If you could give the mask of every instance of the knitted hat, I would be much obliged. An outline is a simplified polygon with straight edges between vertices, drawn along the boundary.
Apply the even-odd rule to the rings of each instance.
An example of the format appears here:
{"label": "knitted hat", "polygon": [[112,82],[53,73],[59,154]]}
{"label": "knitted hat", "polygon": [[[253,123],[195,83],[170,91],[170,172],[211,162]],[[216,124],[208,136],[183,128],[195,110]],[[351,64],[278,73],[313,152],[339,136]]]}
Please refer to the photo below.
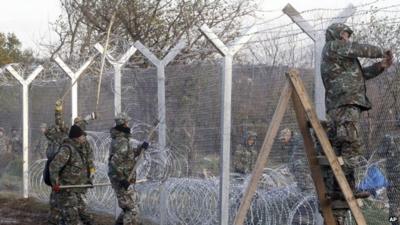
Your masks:
{"label": "knitted hat", "polygon": [[76,125],[72,125],[74,126],[71,126],[69,133],[69,138],[74,139],[72,138],[77,138],[85,134],[83,130],[78,126]]}

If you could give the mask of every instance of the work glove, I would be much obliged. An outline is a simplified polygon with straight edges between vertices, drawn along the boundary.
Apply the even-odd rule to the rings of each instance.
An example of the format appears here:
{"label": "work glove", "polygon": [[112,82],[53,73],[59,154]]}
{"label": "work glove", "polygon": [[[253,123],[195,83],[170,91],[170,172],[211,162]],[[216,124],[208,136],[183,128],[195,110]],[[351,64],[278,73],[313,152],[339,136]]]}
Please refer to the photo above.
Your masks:
{"label": "work glove", "polygon": [[91,178],[88,182],[89,185],[92,185],[88,188],[94,188],[93,181]]}
{"label": "work glove", "polygon": [[130,185],[130,182],[126,180],[122,180],[121,182],[120,180],[120,186],[126,189],[128,189]]}
{"label": "work glove", "polygon": [[149,143],[145,141],[144,141],[141,146],[141,148],[144,148],[142,149],[147,150],[149,146]]}
{"label": "work glove", "polygon": [[63,109],[63,103],[61,99],[58,99],[56,102],[55,109],[56,111],[61,112]]}
{"label": "work glove", "polygon": [[56,184],[52,186],[52,190],[57,193],[61,191],[60,184]]}

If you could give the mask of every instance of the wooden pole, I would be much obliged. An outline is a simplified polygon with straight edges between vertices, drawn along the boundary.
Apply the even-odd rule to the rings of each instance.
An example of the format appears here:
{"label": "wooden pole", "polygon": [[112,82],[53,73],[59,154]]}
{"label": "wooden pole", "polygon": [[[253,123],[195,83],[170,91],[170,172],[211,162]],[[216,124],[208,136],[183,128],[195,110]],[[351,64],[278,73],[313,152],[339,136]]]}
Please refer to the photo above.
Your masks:
{"label": "wooden pole", "polygon": [[[64,185],[60,186],[60,189],[77,188],[85,188],[98,187],[107,186],[111,186],[111,183],[99,183],[95,184],[92,185],[90,184],[76,185]],[[146,182],[148,180],[146,179],[140,179],[142,180],[137,180],[135,183],[135,184],[142,183]]]}
{"label": "wooden pole", "polygon": [[326,225],[337,225],[332,211],[331,203],[326,197],[326,190],[318,159],[317,160],[316,150],[314,146],[313,140],[307,123],[307,117],[305,112],[302,106],[299,98],[296,92],[293,92],[292,96],[292,100],[299,128],[301,132],[308,161],[308,164],[310,168],[312,178],[314,182],[318,196],[320,206],[324,219]]}
{"label": "wooden pole", "polygon": [[358,205],[356,200],[343,172],[336,155],[332,147],[325,131],[319,121],[316,113],[311,103],[310,99],[300,78],[297,70],[290,70],[288,75],[293,86],[300,100],[306,114],[315,132],[325,154],[331,166],[332,170],[349,206],[358,225],[367,225],[366,221],[362,212]]}

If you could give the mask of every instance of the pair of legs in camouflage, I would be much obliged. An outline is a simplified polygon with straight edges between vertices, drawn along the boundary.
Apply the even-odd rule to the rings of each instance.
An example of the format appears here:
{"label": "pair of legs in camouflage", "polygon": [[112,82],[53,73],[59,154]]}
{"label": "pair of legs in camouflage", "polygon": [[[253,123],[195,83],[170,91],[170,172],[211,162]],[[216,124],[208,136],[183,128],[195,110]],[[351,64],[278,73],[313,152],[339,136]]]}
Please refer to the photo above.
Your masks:
{"label": "pair of legs in camouflage", "polygon": [[[337,155],[343,157],[344,164],[342,167],[344,173],[351,188],[355,193],[355,177],[354,170],[359,164],[364,148],[361,138],[360,127],[361,109],[356,106],[350,105],[348,106],[344,106],[328,111],[327,115],[328,135],[332,145]],[[332,171],[325,171],[327,190],[329,194],[337,193],[341,193],[340,187],[333,176]],[[333,208],[334,215],[337,219],[339,225],[343,224],[349,208],[343,207]],[[347,205],[344,200],[343,199],[345,205]]]}
{"label": "pair of legs in camouflage", "polygon": [[86,200],[85,196],[86,192],[79,191],[65,190],[61,190],[60,192],[55,194],[56,204],[61,216],[59,224],[66,225],[79,225],[81,224],[86,225],[90,225],[94,224],[92,215],[88,212]]}
{"label": "pair of legs in camouflage", "polygon": [[128,190],[127,188],[121,187],[121,186],[118,181],[115,181],[111,179],[111,181],[112,187],[115,192],[118,202],[119,207],[123,210],[122,211],[118,217],[115,224],[118,225],[137,225],[139,224],[137,216],[138,215],[137,200],[137,194],[135,190],[134,189]]}
{"label": "pair of legs in camouflage", "polygon": [[49,202],[50,208],[48,219],[48,224],[52,225],[56,225],[60,224],[61,218],[61,212],[57,205],[57,201],[56,199],[57,195],[58,194],[53,191],[51,191]]}

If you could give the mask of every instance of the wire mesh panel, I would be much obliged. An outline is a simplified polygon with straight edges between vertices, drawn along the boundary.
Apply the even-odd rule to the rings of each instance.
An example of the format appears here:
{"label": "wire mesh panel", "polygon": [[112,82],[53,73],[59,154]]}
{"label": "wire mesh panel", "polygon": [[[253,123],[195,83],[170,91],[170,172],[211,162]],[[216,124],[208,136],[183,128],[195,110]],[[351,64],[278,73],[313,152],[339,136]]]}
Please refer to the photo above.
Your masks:
{"label": "wire mesh panel", "polygon": [[22,120],[22,85],[18,84],[17,81],[11,81],[10,83],[0,86],[0,98],[2,103],[2,107],[0,107],[1,117],[0,133],[1,135],[0,139],[1,143],[0,170],[2,171],[0,177],[0,190],[7,191],[14,191],[22,194]]}
{"label": "wire mesh panel", "polygon": [[[101,92],[97,100],[100,58],[96,58],[94,64],[84,74],[78,85],[78,115],[84,117],[95,110],[99,118],[89,122],[87,138],[94,150],[97,170],[95,182],[108,182],[107,167],[111,138],[108,130],[114,126],[114,95],[121,95],[122,108],[131,118],[132,145],[136,146],[146,140],[152,144],[139,161],[138,179],[146,178],[147,182],[135,184],[139,193],[140,215],[159,224],[218,224],[219,194],[221,170],[221,134],[223,78],[224,70],[223,60],[197,62],[188,60],[193,53],[184,52],[181,61],[173,61],[165,68],[165,105],[160,105],[160,69],[142,56],[135,56],[122,67],[121,93],[117,92],[115,85],[115,68],[107,63],[101,81]],[[235,56],[233,61],[230,151],[231,155],[230,170],[229,220],[231,225],[235,216],[258,154],[269,126],[285,81],[285,73],[292,67],[300,68],[302,78],[310,97],[315,95],[314,78],[315,54],[313,41],[294,23],[286,15],[282,14],[274,19],[254,23],[260,28]],[[363,209],[369,224],[389,224],[399,210],[400,188],[399,162],[400,128],[400,106],[398,100],[399,69],[397,60],[387,72],[366,82],[367,92],[373,106],[371,110],[363,112],[360,131],[365,149],[356,170],[357,189],[370,191],[373,196],[364,201]],[[244,224],[276,225],[289,224],[321,224],[316,196],[305,158],[303,144],[293,110],[291,103],[281,124],[261,180]],[[71,81],[60,68],[54,64],[46,65],[44,72],[32,82],[29,91],[29,101],[30,187],[31,195],[47,201],[49,188],[42,183],[42,171],[44,165],[42,123],[54,124],[54,104],[69,88]],[[0,154],[0,190],[21,192],[22,182],[22,86],[4,70],[1,74],[0,99]],[[370,43],[399,52],[398,4],[374,7],[373,1],[359,6],[348,22],[354,30],[353,40]],[[343,9],[313,9],[300,12],[313,31],[323,35],[327,26],[334,20]],[[99,187],[90,190],[88,195],[91,207],[113,213],[116,205],[114,193],[110,187]],[[126,41],[116,40],[110,42],[115,46],[108,52],[116,56],[127,51],[132,45]],[[166,123],[166,149],[159,145],[158,123]],[[69,93],[64,102],[64,120],[71,125],[71,99]],[[218,51],[208,42],[203,49],[192,50],[216,56]],[[77,71],[81,63],[71,59],[69,65],[73,71]],[[161,107],[165,107],[165,119],[160,115]],[[355,224],[350,215],[346,224]],[[155,128],[155,134],[150,138],[148,133]],[[363,60],[362,66],[375,61]],[[239,31],[236,38],[243,38]],[[224,32],[213,27],[216,32]],[[224,42],[224,34],[219,34]]]}

